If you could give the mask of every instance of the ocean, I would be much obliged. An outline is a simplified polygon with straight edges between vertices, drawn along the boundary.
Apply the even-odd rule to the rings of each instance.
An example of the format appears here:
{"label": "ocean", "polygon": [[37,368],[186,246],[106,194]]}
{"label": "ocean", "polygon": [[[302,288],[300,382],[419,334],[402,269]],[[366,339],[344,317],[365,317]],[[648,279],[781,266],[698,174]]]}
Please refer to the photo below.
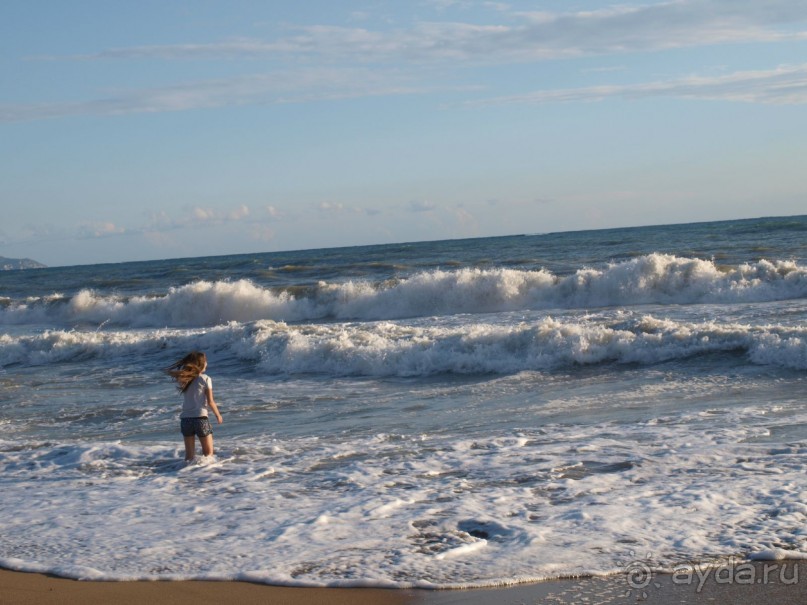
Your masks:
{"label": "ocean", "polygon": [[[742,558],[806,557],[807,548],[807,216],[706,223],[0,272],[0,566],[85,579],[238,579],[286,585],[455,588],[490,586],[573,576],[622,573],[640,563],[656,569]],[[205,352],[224,424],[214,425],[216,456],[185,465],[178,419],[181,398],[162,369],[194,348]]]}

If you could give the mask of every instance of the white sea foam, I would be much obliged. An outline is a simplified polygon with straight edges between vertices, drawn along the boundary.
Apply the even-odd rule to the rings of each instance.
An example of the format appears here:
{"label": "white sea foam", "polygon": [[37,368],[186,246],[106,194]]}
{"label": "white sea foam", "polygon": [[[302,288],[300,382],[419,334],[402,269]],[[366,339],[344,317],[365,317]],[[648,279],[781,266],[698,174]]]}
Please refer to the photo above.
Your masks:
{"label": "white sea foam", "polygon": [[[553,426],[481,437],[382,434],[341,439],[287,438],[257,435],[219,449],[216,464],[184,466],[179,444],[71,443],[0,442],[2,566],[95,579],[238,579],[298,585],[465,587],[501,584],[579,574],[623,572],[633,553],[652,553],[655,567],[667,568],[705,556],[805,557],[804,528],[807,518],[804,443],[770,445],[763,442],[780,423],[807,423],[800,405],[775,412],[757,405],[720,414],[683,412],[646,422]],[[200,540],[216,549],[206,557],[197,556]]]}
{"label": "white sea foam", "polygon": [[763,261],[724,269],[709,261],[654,253],[599,269],[581,269],[569,276],[559,276],[544,270],[534,271],[468,268],[459,270],[423,272],[395,281],[376,283],[366,281],[322,282],[304,292],[267,288],[248,280],[208,282],[200,281],[170,289],[165,295],[122,297],[82,290],[68,300],[60,295],[5,304],[0,310],[0,324],[48,323],[62,325],[111,323],[120,326],[147,327],[189,327],[264,320],[295,322],[327,318],[369,320],[537,309],[591,308],[645,304],[732,303],[783,300],[807,297],[807,268],[790,261]]}
{"label": "white sea foam", "polygon": [[338,323],[290,325],[282,322],[260,321],[253,324],[231,324],[196,330],[80,331],[49,330],[40,334],[17,336],[0,333],[0,367],[15,364],[39,365],[96,358],[136,356],[141,359],[156,355],[175,356],[188,349],[215,350],[220,362],[228,359],[256,364],[265,372],[273,374],[313,373],[340,376],[425,376],[444,373],[470,374],[513,373],[528,370],[549,370],[564,367],[610,363],[647,365],[712,353],[743,355],[750,363],[807,370],[807,328],[776,325],[676,321],[645,315],[617,314],[617,318],[589,316],[572,319],[539,318],[533,321],[509,322],[428,324],[397,322]]}
{"label": "white sea foam", "polygon": [[[608,265],[604,253],[623,257],[653,250],[648,238],[667,232],[679,241],[686,228],[502,240],[373,249],[372,255],[401,265],[377,267],[362,257],[367,250],[297,253],[270,272],[273,255],[52,270],[30,280],[22,273],[4,275],[0,314],[0,436],[0,566],[95,579],[232,578],[286,584],[456,587],[499,584],[586,573],[615,573],[651,553],[653,567],[708,563],[716,557],[805,558],[807,417],[801,396],[807,364],[807,270],[791,220],[779,234],[776,223],[717,225],[687,233],[687,248],[712,251],[725,259],[798,256],[801,260],[728,264],[651,253]],[[216,427],[217,458],[186,466],[175,419],[180,404],[172,384],[157,371],[193,348],[207,351],[225,423]],[[565,273],[533,269],[541,256]],[[213,556],[198,558],[198,544],[206,544]]]}

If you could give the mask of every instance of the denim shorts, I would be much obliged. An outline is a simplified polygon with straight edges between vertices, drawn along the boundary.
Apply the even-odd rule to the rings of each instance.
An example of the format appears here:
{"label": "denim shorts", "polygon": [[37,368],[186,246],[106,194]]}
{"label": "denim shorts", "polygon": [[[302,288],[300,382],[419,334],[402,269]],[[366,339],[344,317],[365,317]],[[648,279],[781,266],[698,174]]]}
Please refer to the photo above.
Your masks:
{"label": "denim shorts", "polygon": [[192,418],[180,418],[180,427],[183,436],[190,437],[195,435],[201,438],[205,437],[213,433],[208,417],[196,417]]}

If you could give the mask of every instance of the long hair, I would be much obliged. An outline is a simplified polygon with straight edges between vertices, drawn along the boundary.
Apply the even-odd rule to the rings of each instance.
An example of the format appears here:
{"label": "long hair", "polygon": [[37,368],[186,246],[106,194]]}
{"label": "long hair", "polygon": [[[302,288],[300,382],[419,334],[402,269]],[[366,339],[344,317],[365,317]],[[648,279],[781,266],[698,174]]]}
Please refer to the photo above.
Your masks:
{"label": "long hair", "polygon": [[197,351],[193,351],[164,370],[166,373],[176,380],[179,390],[184,393],[191,383],[204,371],[207,362],[205,353]]}

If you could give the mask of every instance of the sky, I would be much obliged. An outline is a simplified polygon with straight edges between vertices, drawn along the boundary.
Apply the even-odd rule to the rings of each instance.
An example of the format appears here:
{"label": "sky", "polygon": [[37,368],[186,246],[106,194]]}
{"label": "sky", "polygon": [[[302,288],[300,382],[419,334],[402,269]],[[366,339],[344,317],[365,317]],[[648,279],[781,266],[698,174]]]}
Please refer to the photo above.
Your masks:
{"label": "sky", "polygon": [[34,259],[51,266],[159,259],[802,214],[807,213],[807,5],[804,0],[629,0],[616,3],[586,0],[509,1],[455,0],[192,0],[1,0],[0,21],[0,256]]}

